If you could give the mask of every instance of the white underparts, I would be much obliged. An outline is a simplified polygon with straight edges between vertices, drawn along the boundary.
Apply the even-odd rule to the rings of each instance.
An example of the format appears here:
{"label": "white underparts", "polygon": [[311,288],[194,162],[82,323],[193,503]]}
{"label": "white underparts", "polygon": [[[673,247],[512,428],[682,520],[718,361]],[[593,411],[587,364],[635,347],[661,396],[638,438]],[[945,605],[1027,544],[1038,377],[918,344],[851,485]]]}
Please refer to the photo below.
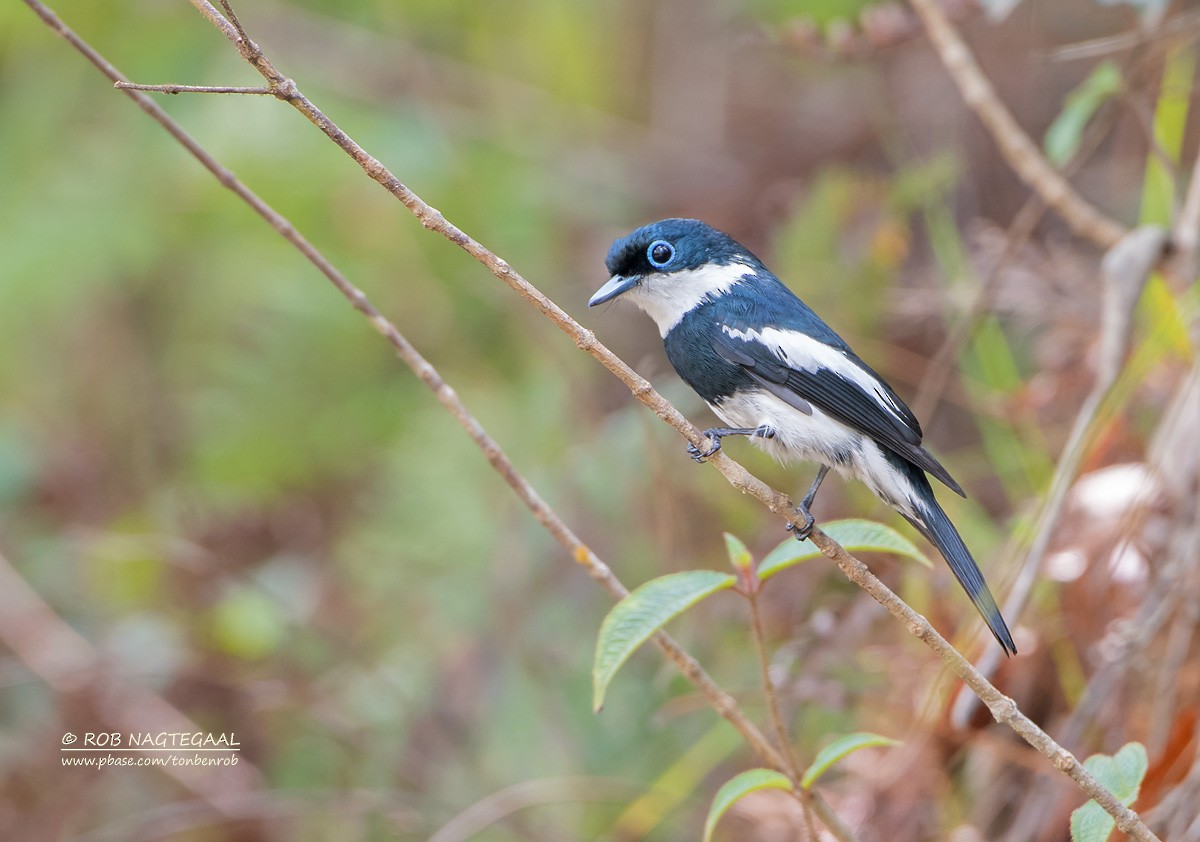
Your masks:
{"label": "white underparts", "polygon": [[881,447],[870,438],[852,429],[813,406],[811,415],[801,412],[765,390],[755,389],[740,392],[709,406],[722,421],[732,427],[753,428],[765,425],[775,431],[773,438],[752,437],[751,441],[783,463],[799,461],[828,465],[843,475],[861,480],[875,493],[905,514],[914,516],[921,500],[909,482],[885,457]]}

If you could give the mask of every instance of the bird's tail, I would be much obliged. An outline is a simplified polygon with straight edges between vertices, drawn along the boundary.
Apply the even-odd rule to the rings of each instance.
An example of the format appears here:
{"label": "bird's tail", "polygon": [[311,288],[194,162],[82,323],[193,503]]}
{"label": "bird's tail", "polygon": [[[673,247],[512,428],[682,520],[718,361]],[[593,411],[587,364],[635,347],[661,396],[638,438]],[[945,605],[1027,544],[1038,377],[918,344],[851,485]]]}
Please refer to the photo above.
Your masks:
{"label": "bird's tail", "polygon": [[1016,647],[1009,630],[979,568],[953,524],[938,503],[923,472],[916,469],[912,478],[918,494],[911,514],[901,512],[942,554],[960,584],[969,596],[1006,654],[1016,654]]}

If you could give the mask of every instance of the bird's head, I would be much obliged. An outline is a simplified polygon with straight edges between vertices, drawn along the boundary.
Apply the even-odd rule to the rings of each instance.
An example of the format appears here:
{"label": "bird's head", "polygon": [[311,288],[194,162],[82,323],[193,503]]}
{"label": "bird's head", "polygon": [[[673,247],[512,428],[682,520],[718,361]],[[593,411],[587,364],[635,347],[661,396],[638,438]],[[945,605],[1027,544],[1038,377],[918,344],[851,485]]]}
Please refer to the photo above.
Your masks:
{"label": "bird's head", "polygon": [[749,251],[728,235],[696,219],[666,219],[642,227],[615,241],[609,251],[605,263],[612,277],[588,300],[591,307],[624,296],[645,311],[655,320],[664,336],[684,315],[708,298],[718,296],[763,266]]}

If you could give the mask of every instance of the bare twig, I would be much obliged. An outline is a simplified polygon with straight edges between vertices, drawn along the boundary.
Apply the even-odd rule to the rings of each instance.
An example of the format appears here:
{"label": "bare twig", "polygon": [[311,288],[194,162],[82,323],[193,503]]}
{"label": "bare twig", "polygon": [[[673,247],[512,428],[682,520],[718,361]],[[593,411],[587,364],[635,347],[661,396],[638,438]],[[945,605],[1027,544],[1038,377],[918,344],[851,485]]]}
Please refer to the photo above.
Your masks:
{"label": "bare twig", "polygon": [[223,86],[201,86],[170,84],[140,84],[119,81],[113,84],[115,88],[123,90],[132,90],[170,94],[195,93],[234,94],[257,95],[275,95],[275,91],[267,87]]}
{"label": "bare twig", "polygon": [[983,73],[965,42],[935,0],[911,0],[911,4],[921,18],[931,41],[965,101],[987,128],[1004,158],[1028,186],[1039,194],[1045,203],[1062,217],[1076,234],[1105,249],[1111,248],[1125,232],[1125,227],[1107,217],[1079,195],[1064,177],[1052,167],[999,98],[989,80]]}
{"label": "bare twig", "polygon": [[[701,446],[704,441],[699,429],[692,425],[643,378],[612,352],[596,340],[594,334],[580,325],[569,315],[498,256],[451,223],[436,209],[417,196],[381,163],[350,137],[299,91],[294,82],[276,69],[255,43],[238,33],[237,29],[206,0],[189,0],[194,6],[236,45],[243,56],[266,79],[278,98],[293,106],[357,162],[364,171],[409,209],[426,229],[437,232],[468,253],[571,337],[577,346],[591,355],[629,387],[633,394],[662,419],[681,432],[691,443]],[[785,496],[779,495],[774,512],[784,514],[791,508]],[[717,465],[731,461],[717,457],[713,462]]]}
{"label": "bare twig", "polygon": [[[442,214],[417,196],[302,95],[293,81],[279,73],[252,40],[204,0],[191,0],[235,45],[276,91],[276,96],[296,108],[360,164],[364,171],[402,202],[427,229],[436,231],[465,250],[533,305],[630,388],[633,395],[694,444],[701,445],[701,432],[627,365],[499,257],[447,221]],[[1077,759],[1022,714],[1013,700],[1002,695],[920,616],[820,529],[814,529],[810,539],[853,581],[879,601],[977,692],[998,722],[1007,725],[1046,756],[1114,817],[1117,827],[1141,842],[1156,839],[1133,811],[1123,805],[1084,768]],[[621,587],[611,572],[557,517],[509,465],[508,474],[500,467],[508,460],[477,423],[472,427],[456,414],[496,468],[546,527],[602,585]],[[761,756],[778,769],[785,768],[779,754],[744,716],[732,698],[711,681],[696,662],[661,632],[655,639],[684,675],[701,689],[715,709],[733,723]],[[324,259],[291,226],[195,144],[177,125],[172,135],[191,142],[189,148],[225,185],[239,195],[320,268]],[[736,488],[752,496],[792,524],[797,517],[786,495],[776,491],[721,451],[708,461]],[[341,290],[401,354],[402,337],[350,282],[342,280]],[[458,400],[454,393],[413,349],[416,371],[448,409]],[[97,54],[69,30],[38,0],[24,1],[90,59]],[[140,102],[141,107],[166,126],[170,118]],[[321,270],[337,285],[340,275],[329,265]],[[145,99],[138,91],[124,91],[130,98]],[[97,67],[117,73],[101,58]]]}
{"label": "bare twig", "polygon": [[1021,712],[1014,700],[1002,694],[920,615],[871,573],[865,565],[818,529],[814,529],[811,538],[824,554],[835,562],[848,578],[865,590],[906,626],[911,633],[936,652],[953,672],[976,692],[996,721],[1009,727],[1034,748],[1050,760],[1054,767],[1068,776],[1090,797],[1115,819],[1118,828],[1140,842],[1158,839],[1148,829],[1137,814],[1124,805],[1085,768],[1072,753],[1060,745]]}
{"label": "bare twig", "polygon": [[[516,469],[498,443],[482,427],[432,365],[408,341],[386,317],[308,241],[291,224],[208,153],[148,97],[138,91],[125,89],[125,93],[181,143],[216,179],[248,205],[313,264],[387,340],[400,359],[405,362],[467,432],[489,461],[541,524],[596,581],[617,600],[629,593],[606,565],[585,545]],[[653,640],[687,679],[693,683],[719,714],[728,720],[765,762],[781,770],[786,769],[784,761],[768,740],[742,712],[735,699],[716,684],[696,661],[664,632]],[[25,0],[45,22],[114,82],[125,79],[111,64],[59,20],[53,12],[36,0]],[[650,388],[648,383],[630,372],[661,402],[670,406]],[[669,409],[686,425],[673,406]]]}
{"label": "bare twig", "polygon": [[1175,36],[1182,34],[1184,44],[1200,38],[1200,11],[1181,12],[1152,31],[1140,26],[1128,32],[1057,47],[1049,54],[1053,61],[1068,61],[1098,58],[1168,39],[1175,40]]}

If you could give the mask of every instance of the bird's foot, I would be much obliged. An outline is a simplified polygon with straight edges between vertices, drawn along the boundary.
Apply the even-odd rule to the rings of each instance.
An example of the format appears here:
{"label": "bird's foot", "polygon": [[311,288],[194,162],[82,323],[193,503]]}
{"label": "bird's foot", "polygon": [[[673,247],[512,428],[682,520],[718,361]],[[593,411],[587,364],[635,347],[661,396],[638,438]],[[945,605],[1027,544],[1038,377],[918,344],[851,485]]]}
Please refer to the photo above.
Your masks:
{"label": "bird's foot", "polygon": [[813,516],[806,507],[797,507],[796,512],[804,518],[804,524],[791,523],[787,524],[786,529],[793,532],[795,538],[799,541],[804,541],[809,537],[815,525],[815,520]]}
{"label": "bird's foot", "polygon": [[695,445],[690,443],[687,446],[687,452],[696,463],[703,463],[710,457],[718,452],[721,448],[721,442],[722,434],[715,429],[703,430],[703,435],[709,440],[710,445],[707,449],[702,450]]}
{"label": "bird's foot", "polygon": [[705,451],[690,442],[687,447],[687,452],[695,462],[702,463],[721,449],[721,440],[724,436],[733,435],[742,435],[753,437],[774,438],[775,430],[767,425],[763,425],[755,428],[711,428],[704,430],[702,434],[709,440],[710,445]]}
{"label": "bird's foot", "polygon": [[804,541],[809,537],[815,525],[815,520],[810,511],[819,488],[829,470],[828,465],[822,465],[819,470],[809,490],[795,511],[804,518],[804,525],[800,526],[791,522],[787,526],[788,531],[793,531],[797,540]]}

